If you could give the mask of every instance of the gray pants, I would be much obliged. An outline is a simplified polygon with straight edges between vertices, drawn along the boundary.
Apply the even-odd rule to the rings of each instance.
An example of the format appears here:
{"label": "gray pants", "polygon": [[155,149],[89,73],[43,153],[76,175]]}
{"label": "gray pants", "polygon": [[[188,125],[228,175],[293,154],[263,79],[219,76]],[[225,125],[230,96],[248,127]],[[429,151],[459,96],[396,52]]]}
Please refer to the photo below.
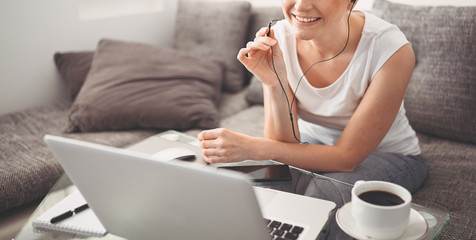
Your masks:
{"label": "gray pants", "polygon": [[378,180],[392,182],[401,185],[413,193],[421,186],[427,174],[427,167],[426,162],[421,155],[412,156],[414,155],[406,156],[401,154],[381,152],[376,151],[370,155],[352,172],[319,173],[322,175],[348,183],[353,184],[358,180]]}
{"label": "gray pants", "polygon": [[[374,151],[352,172],[333,172],[329,173],[319,172],[318,174],[322,175],[348,183],[353,184],[358,180],[378,180],[392,182],[400,185],[406,188],[412,193],[416,191],[423,182],[427,174],[427,165],[422,155],[402,155],[402,154]],[[310,139],[305,133],[301,133],[302,141],[308,142],[311,144],[322,144],[314,139]]]}

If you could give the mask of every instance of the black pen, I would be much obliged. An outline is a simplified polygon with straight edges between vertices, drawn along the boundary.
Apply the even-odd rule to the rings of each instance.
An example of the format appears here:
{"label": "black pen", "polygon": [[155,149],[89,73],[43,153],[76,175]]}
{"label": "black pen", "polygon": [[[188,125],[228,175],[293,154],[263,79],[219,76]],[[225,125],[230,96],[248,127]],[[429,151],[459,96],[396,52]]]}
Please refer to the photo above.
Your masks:
{"label": "black pen", "polygon": [[85,204],[78,207],[71,211],[71,210],[68,211],[57,216],[52,218],[50,221],[51,224],[56,223],[68,218],[74,215],[75,214],[77,214],[82,211],[89,208],[88,204]]}

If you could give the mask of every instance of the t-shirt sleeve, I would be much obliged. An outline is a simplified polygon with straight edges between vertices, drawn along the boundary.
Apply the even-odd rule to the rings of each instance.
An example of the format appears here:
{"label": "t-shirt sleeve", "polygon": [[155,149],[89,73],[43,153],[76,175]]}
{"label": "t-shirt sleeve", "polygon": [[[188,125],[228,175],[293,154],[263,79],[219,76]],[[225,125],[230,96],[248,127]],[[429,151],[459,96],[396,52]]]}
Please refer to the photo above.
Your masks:
{"label": "t-shirt sleeve", "polygon": [[400,31],[398,27],[394,25],[390,25],[385,31],[382,31],[380,35],[375,38],[375,42],[373,51],[372,64],[371,64],[373,68],[372,73],[372,80],[375,75],[388,60],[392,57],[394,53],[398,51],[400,48],[409,43],[405,35]]}

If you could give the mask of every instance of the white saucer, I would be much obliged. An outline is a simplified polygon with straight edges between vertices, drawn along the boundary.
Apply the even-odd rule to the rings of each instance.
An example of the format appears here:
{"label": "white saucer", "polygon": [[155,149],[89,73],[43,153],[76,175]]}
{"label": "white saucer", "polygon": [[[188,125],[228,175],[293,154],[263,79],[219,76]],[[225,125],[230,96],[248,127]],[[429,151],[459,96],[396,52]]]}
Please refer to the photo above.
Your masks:
{"label": "white saucer", "polygon": [[[410,240],[421,239],[427,234],[428,230],[428,224],[424,217],[420,213],[413,209],[411,209],[410,216],[410,220],[408,226],[403,235],[399,240]],[[342,230],[349,235],[354,238],[361,240],[371,239],[358,232],[357,227],[356,229],[355,221],[351,214],[351,202],[347,203],[339,209],[336,214],[336,219],[337,223]]]}

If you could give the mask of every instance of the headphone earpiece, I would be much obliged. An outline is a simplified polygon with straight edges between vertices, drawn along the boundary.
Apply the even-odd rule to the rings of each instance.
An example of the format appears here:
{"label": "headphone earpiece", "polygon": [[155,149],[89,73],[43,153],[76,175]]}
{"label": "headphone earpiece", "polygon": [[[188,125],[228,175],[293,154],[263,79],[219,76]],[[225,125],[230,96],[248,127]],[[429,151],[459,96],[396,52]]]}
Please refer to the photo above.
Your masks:
{"label": "headphone earpiece", "polygon": [[270,35],[271,30],[271,26],[273,22],[274,21],[270,21],[268,25],[268,31],[266,35],[267,36],[269,37]]}
{"label": "headphone earpiece", "polygon": [[352,5],[351,10],[353,9],[356,3],[356,0],[351,0]]}

